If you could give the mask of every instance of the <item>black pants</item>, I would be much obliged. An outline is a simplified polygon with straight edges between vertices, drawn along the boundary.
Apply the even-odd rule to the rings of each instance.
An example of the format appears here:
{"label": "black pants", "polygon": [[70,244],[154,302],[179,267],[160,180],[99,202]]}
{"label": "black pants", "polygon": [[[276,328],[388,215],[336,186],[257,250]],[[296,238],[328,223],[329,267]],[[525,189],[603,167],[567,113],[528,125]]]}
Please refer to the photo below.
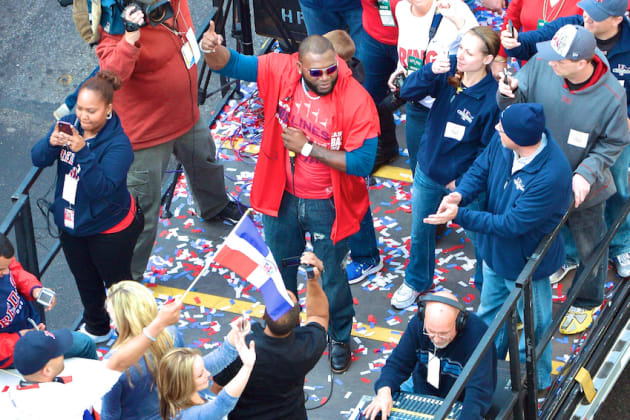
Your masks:
{"label": "black pants", "polygon": [[110,322],[104,306],[107,288],[122,280],[131,280],[131,260],[137,239],[144,226],[144,217],[141,210],[138,210],[132,223],[122,231],[110,234],[102,234],[80,237],[70,235],[64,231],[61,235],[61,244],[70,269],[75,279],[84,309],[84,318],[88,332],[95,335],[106,335],[110,329]]}

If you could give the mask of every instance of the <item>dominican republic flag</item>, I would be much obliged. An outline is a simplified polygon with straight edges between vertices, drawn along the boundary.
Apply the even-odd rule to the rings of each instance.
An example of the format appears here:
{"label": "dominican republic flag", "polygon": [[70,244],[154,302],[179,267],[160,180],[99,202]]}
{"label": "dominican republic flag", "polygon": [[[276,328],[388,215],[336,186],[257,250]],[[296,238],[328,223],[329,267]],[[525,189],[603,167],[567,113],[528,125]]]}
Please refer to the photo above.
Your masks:
{"label": "dominican republic flag", "polygon": [[277,320],[293,307],[293,302],[286,289],[276,263],[268,247],[260,235],[256,227],[249,217],[244,216],[230,233],[214,257],[214,261],[230,269],[248,281],[261,291],[264,299],[267,311],[273,320]]}

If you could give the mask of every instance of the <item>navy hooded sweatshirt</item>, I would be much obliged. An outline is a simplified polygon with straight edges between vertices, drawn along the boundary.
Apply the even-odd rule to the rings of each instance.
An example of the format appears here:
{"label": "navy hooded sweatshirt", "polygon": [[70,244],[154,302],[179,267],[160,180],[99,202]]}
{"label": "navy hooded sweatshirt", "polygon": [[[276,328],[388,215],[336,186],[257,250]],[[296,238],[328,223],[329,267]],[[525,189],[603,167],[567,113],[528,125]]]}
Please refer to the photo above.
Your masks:
{"label": "navy hooded sweatshirt", "polygon": [[[32,163],[38,167],[48,167],[57,161],[57,177],[54,201],[50,208],[56,224],[67,233],[74,236],[86,236],[98,234],[115,226],[128,214],[131,204],[131,197],[126,185],[127,173],[134,158],[133,151],[128,137],[124,132],[118,117],[115,112],[94,138],[86,139],[86,145],[76,154],[67,147],[51,146],[49,140],[54,128],[43,138],[34,145],[31,151]],[[74,205],[63,199],[62,194],[65,176],[71,172],[78,180],[77,190]],[[64,212],[66,208],[74,208],[74,230],[64,226]],[[73,123],[81,135],[85,135],[75,115],[69,115],[62,118],[63,121]]]}
{"label": "navy hooded sweatshirt", "polygon": [[[572,192],[572,171],[564,154],[545,128],[547,144],[533,160],[521,169],[512,174],[514,151],[503,147],[498,132],[483,152],[464,175],[455,190],[463,196],[455,221],[464,228],[478,233],[476,242],[485,263],[500,276],[509,280],[516,280],[529,258],[545,235],[553,231],[567,210]],[[565,253],[562,237],[558,236],[551,246],[533,275],[534,280],[545,278],[557,270],[564,263]],[[487,194],[487,211],[475,211],[463,207],[484,190]]]}

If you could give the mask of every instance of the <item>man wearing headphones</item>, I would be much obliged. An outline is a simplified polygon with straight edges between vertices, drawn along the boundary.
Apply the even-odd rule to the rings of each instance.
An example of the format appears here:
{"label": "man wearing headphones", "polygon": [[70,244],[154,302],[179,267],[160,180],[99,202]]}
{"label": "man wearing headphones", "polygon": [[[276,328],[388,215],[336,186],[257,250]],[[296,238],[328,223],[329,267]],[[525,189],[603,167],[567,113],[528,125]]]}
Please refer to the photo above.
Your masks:
{"label": "man wearing headphones", "polygon": [[[402,383],[404,391],[407,383],[403,384],[411,375],[412,389],[414,393],[429,395],[444,398],[454,384],[487,328],[484,322],[475,314],[469,314],[455,296],[449,292],[441,291],[421,297],[417,316],[413,317],[399,343],[388,359],[375,386],[377,395],[364,412],[365,418],[372,420],[380,413],[383,420],[388,418],[392,408],[392,393],[399,391]],[[490,408],[496,382],[496,351],[491,347],[486,353],[465,387],[459,399],[464,403],[460,419],[481,419]]]}

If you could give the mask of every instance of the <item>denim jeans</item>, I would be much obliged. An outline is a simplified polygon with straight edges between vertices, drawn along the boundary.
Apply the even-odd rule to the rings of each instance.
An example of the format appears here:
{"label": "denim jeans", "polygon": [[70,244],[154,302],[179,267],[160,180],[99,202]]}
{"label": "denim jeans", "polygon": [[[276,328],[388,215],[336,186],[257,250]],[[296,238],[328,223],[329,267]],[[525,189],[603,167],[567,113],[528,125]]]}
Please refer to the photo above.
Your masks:
{"label": "denim jeans", "polygon": [[[432,287],[435,265],[435,225],[423,223],[423,219],[429,215],[435,213],[443,197],[450,192],[446,187],[432,180],[417,165],[412,190],[412,218],[411,241],[409,261],[405,273],[405,283],[419,293],[425,291]],[[481,270],[481,258],[477,254],[477,273]],[[475,209],[479,208],[476,200],[467,207]],[[469,238],[474,242],[474,233],[466,231]],[[477,276],[475,280],[477,286]]]}
{"label": "denim jeans", "polygon": [[354,313],[352,295],[343,263],[348,251],[347,239],[342,240],[333,245],[330,235],[335,216],[334,199],[301,199],[285,191],[277,217],[263,215],[263,228],[266,242],[278,264],[287,289],[297,294],[297,266],[283,267],[280,263],[283,259],[301,255],[306,245],[305,233],[310,233],[314,253],[323,261],[324,269],[321,278],[323,289],[328,299],[330,317],[328,334],[333,340],[345,342],[349,341]]}
{"label": "denim jeans", "polygon": [[75,357],[98,360],[96,351],[96,347],[94,341],[88,336],[77,331],[72,331],[72,335],[73,341],[71,348],[64,354],[64,358],[70,358]]}
{"label": "denim jeans", "polygon": [[[604,218],[605,201],[592,207],[571,212],[566,224],[561,231],[565,242],[565,250],[568,256],[567,262],[580,262],[575,278],[579,276],[583,270],[583,265],[605,235],[607,230]],[[591,309],[603,303],[604,287],[607,275],[608,259],[607,253],[596,267],[595,275],[589,277],[578,294],[574,302],[574,306],[585,309]]]}
{"label": "denim jeans", "polygon": [[[484,285],[477,314],[488,326],[493,322],[496,315],[508,296],[515,287],[515,281],[500,277],[484,262],[483,267]],[[548,277],[532,281],[532,287],[535,343],[537,343],[552,322],[552,289]],[[545,389],[551,385],[552,358],[552,346],[550,341],[536,365],[538,389]],[[498,359],[504,359],[508,350],[507,322],[495,338]],[[519,342],[520,361],[525,364],[525,343],[524,332],[522,332]],[[524,320],[524,302],[522,297],[517,304],[517,308],[520,318]]]}
{"label": "denim jeans", "polygon": [[348,243],[350,250],[350,255],[353,261],[361,264],[376,265],[380,262],[380,258],[373,221],[373,219],[370,207],[368,207],[365,215],[361,221],[359,231],[352,235],[348,239]]}
{"label": "denim jeans", "polygon": [[[610,226],[619,213],[623,205],[630,198],[628,183],[628,168],[630,164],[630,147],[625,147],[615,163],[611,168],[611,172],[617,189],[617,192],[606,201],[605,218],[608,227]],[[615,257],[625,253],[630,252],[630,218],[628,215],[613,238],[609,247],[609,253],[611,257]]]}
{"label": "denim jeans", "polygon": [[384,44],[378,41],[365,32],[361,44],[357,46],[357,54],[365,69],[365,79],[363,86],[373,98],[374,102],[378,105],[390,92],[387,82],[391,74],[395,71],[398,59],[397,46]]}
{"label": "denim jeans", "polygon": [[362,22],[362,6],[354,9],[339,11],[330,11],[325,8],[317,9],[310,8],[305,6],[300,1],[300,5],[308,35],[323,35],[330,31],[338,29],[344,29],[348,28],[351,37],[355,44],[355,47],[358,49],[364,33]]}
{"label": "denim jeans", "polygon": [[424,133],[426,123],[430,109],[422,105],[414,103],[408,102],[405,106],[406,112],[406,124],[405,128],[407,149],[409,154],[409,165],[414,177],[417,163],[417,153],[418,155],[420,141]]}

